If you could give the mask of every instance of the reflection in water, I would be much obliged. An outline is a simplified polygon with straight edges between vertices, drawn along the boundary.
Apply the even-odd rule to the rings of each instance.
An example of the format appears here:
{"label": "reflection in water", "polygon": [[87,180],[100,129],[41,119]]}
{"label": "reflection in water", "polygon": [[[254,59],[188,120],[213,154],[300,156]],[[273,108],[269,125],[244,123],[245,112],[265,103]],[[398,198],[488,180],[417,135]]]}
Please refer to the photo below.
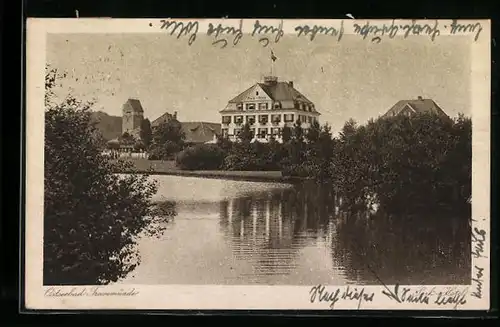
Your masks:
{"label": "reflection in water", "polygon": [[[161,239],[143,238],[140,243],[142,263],[126,282],[176,284],[266,284],[311,285],[319,283],[340,285],[353,283],[374,284],[384,283],[419,284],[461,284],[470,281],[470,233],[466,217],[452,217],[438,216],[392,217],[365,212],[351,213],[339,209],[339,201],[328,187],[307,184],[291,186],[279,184],[254,183],[167,176],[162,176],[160,181],[163,185],[157,197],[159,201],[175,201],[176,218],[165,225],[167,229]],[[172,189],[165,186],[174,184]]]}

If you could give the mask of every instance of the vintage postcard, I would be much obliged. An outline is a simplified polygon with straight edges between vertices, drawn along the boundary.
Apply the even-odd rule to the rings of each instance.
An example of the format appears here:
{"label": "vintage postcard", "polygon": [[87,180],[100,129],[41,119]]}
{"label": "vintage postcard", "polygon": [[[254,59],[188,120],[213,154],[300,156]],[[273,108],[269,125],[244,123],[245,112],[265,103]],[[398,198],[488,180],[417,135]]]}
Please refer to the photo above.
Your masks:
{"label": "vintage postcard", "polygon": [[434,310],[487,310],[490,304],[490,20],[370,20],[347,17],[341,20],[223,19],[27,19],[26,60],[26,191],[24,291],[26,309],[78,310],[83,309],[173,309]]}

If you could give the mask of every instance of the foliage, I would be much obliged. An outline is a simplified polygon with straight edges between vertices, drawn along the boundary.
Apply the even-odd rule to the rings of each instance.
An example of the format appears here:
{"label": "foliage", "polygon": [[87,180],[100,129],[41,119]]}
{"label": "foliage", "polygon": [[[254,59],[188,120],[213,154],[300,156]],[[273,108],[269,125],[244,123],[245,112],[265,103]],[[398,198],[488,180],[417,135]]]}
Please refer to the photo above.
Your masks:
{"label": "foliage", "polygon": [[251,131],[249,123],[245,123],[242,128],[240,133],[238,136],[238,138],[241,142],[246,143],[250,143],[254,136]]}
{"label": "foliage", "polygon": [[152,133],[151,124],[148,118],[142,120],[141,124],[140,137],[145,148],[146,149],[148,149],[152,141],[153,136]]}
{"label": "foliage", "polygon": [[148,180],[146,176],[138,175],[117,176],[113,172],[121,163],[114,163],[100,153],[104,141],[98,133],[90,113],[91,103],[84,103],[69,95],[62,103],[55,100],[50,96],[58,73],[54,70],[48,70],[46,77],[45,147],[44,218],[44,284],[69,284],[74,285],[97,284],[105,284],[116,281],[134,269],[140,261],[135,248],[137,235],[142,232],[154,234],[160,231],[157,218],[151,211],[151,198],[156,190],[156,185]]}
{"label": "foliage", "polygon": [[424,210],[435,208],[463,208],[470,194],[471,184],[471,120],[462,116],[455,122],[430,114],[419,114],[411,117],[401,116],[372,120],[363,126],[357,126],[352,120],[345,123],[335,150],[335,155],[330,167],[335,187],[355,204],[360,204],[367,198],[375,198],[383,210],[397,213]]}
{"label": "foliage", "polygon": [[152,130],[152,142],[149,147],[150,159],[153,160],[166,160],[170,159],[184,147],[185,134],[182,130],[182,125],[177,120],[174,119],[161,123]]}
{"label": "foliage", "polygon": [[185,149],[177,155],[176,159],[176,163],[181,169],[190,170],[215,170],[220,169],[223,163],[225,153],[221,148],[214,144],[199,144]]}

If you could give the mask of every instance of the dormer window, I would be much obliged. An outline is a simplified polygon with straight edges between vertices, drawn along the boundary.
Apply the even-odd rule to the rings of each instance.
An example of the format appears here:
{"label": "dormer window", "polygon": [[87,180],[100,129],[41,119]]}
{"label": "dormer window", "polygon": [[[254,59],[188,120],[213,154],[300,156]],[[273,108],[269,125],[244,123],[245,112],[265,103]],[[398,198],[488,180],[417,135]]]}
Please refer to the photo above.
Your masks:
{"label": "dormer window", "polygon": [[255,110],[255,104],[253,103],[247,103],[246,106],[246,110]]}
{"label": "dormer window", "polygon": [[280,109],[281,107],[281,103],[279,102],[275,102],[274,105],[274,109]]}
{"label": "dormer window", "polygon": [[238,111],[239,110],[243,110],[243,103],[238,103],[237,106]]}

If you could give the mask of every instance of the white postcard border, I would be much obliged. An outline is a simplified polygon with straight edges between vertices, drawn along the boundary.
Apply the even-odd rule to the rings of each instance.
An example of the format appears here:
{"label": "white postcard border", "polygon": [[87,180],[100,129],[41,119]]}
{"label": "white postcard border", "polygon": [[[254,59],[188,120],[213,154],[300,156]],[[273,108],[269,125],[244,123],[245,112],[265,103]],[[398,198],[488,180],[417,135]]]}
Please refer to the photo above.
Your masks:
{"label": "white postcard border", "polygon": [[[144,285],[76,286],[58,287],[60,294],[67,292],[68,296],[49,296],[54,288],[43,286],[43,217],[44,97],[45,50],[47,33],[166,33],[159,27],[161,19],[110,19],[106,18],[86,19],[37,19],[27,19],[26,62],[27,72],[26,148],[25,285],[25,304],[27,309],[165,309],[300,309],[311,310],[331,309],[331,302],[311,301],[311,286],[227,286],[205,285],[164,285],[156,286]],[[472,45],[471,83],[473,136],[472,224],[473,228],[472,252],[484,230],[484,257],[472,257],[472,277],[476,276],[478,266],[483,269],[482,295],[480,299],[472,295],[478,285],[472,282],[470,286],[463,285],[431,286],[421,285],[413,286],[399,286],[400,291],[405,287],[411,292],[428,292],[430,297],[429,303],[399,302],[384,295],[381,291],[394,290],[395,286],[349,286],[351,292],[362,292],[366,295],[374,294],[372,300],[352,301],[341,299],[348,286],[324,286],[334,294],[338,288],[340,297],[333,309],[397,310],[447,310],[451,309],[470,310],[489,310],[490,268],[489,256],[490,250],[490,51],[490,20],[481,20],[467,23],[480,23],[482,27],[481,35]],[[365,25],[367,20],[283,20],[284,33],[296,33],[294,27],[301,24],[334,26],[346,34],[356,34],[353,24]],[[209,23],[238,26],[239,19],[200,19],[198,34],[205,34]],[[247,19],[242,22],[245,33],[251,33],[255,19]],[[371,24],[395,24],[392,20],[372,20]],[[260,23],[279,24],[279,19],[263,19]],[[446,297],[456,299],[447,304],[437,302]],[[448,34],[443,29],[435,40],[430,42],[438,42],[438,38]],[[397,20],[396,24],[410,24],[413,22]],[[125,293],[121,295],[105,295],[106,292]],[[438,21],[444,26],[452,21]],[[466,304],[460,304],[460,299],[466,299]],[[423,22],[433,25],[434,21]]]}

